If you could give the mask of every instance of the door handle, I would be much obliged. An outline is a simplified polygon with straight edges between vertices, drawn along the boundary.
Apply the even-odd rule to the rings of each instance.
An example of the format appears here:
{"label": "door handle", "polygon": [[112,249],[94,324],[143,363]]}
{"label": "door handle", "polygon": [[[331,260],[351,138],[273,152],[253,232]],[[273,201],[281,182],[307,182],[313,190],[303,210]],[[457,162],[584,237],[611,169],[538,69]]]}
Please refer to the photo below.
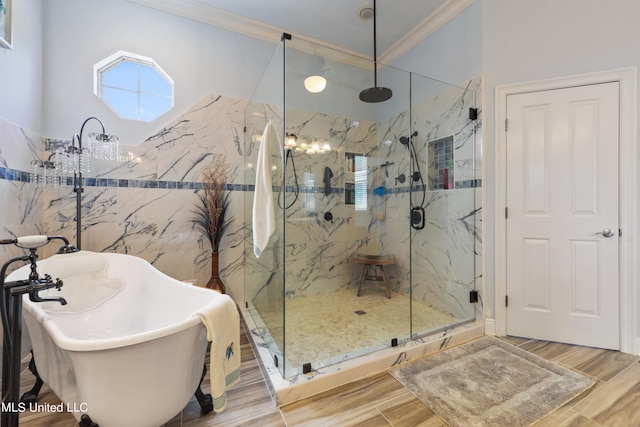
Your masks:
{"label": "door handle", "polygon": [[614,236],[615,234],[613,230],[608,228],[606,228],[601,231],[596,233],[596,234],[600,234],[604,237],[609,238]]}

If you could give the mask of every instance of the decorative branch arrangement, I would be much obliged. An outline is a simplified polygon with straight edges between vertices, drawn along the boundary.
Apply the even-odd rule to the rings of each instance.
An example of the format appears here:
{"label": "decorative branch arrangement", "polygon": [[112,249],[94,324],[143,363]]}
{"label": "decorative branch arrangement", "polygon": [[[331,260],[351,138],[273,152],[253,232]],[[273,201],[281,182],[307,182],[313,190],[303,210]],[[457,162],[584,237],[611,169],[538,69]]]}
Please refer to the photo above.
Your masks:
{"label": "decorative branch arrangement", "polygon": [[229,172],[228,164],[226,162],[226,157],[222,155],[218,155],[204,170],[202,179],[203,185],[203,191],[199,196],[200,201],[195,210],[194,228],[199,230],[206,236],[212,247],[212,276],[206,287],[218,290],[223,293],[226,291],[224,285],[218,276],[218,255],[220,247],[220,242],[227,225],[227,211],[229,203],[229,194],[226,190],[226,185]]}

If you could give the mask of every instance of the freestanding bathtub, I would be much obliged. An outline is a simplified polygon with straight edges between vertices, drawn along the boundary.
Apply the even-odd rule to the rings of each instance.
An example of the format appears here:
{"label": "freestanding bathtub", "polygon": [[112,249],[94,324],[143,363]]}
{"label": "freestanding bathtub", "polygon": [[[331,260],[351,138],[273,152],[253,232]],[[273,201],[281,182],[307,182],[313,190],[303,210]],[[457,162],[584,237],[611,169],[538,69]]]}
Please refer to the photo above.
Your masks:
{"label": "freestanding bathtub", "polygon": [[[128,255],[82,251],[74,254],[56,255],[38,262],[39,273],[63,280],[62,290],[50,289],[39,294],[43,297],[64,297],[69,304],[64,305],[54,302],[35,303],[24,297],[24,318],[30,337],[39,376],[58,396],[66,409],[79,421],[84,413],[101,427],[142,426],[156,427],[168,421],[182,410],[197,390],[202,377],[207,345],[207,331],[196,312],[217,298],[230,298],[217,292],[183,283],[164,274],[143,259]],[[18,280],[27,275],[29,266],[25,266],[9,275],[8,280]]]}

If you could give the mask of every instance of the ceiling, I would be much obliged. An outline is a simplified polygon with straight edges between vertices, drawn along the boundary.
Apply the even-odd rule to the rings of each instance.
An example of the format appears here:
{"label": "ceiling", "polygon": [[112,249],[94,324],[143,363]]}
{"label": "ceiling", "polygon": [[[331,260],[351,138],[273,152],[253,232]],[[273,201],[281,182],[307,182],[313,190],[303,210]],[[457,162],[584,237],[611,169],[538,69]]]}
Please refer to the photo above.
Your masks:
{"label": "ceiling", "polygon": [[[373,58],[373,19],[364,20],[359,17],[360,8],[373,5],[373,0],[275,0],[271,1],[259,0],[128,0],[133,2],[242,34],[275,43],[279,41],[283,32],[358,56],[368,58]],[[376,0],[377,54],[380,63],[390,64],[473,3],[476,0]]]}

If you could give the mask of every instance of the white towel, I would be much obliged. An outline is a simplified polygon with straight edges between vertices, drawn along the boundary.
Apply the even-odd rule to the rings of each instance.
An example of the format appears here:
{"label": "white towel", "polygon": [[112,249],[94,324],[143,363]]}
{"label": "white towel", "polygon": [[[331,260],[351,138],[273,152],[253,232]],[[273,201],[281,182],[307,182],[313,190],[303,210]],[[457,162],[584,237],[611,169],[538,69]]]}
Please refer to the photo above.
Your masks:
{"label": "white towel", "polygon": [[275,231],[275,213],[273,199],[273,191],[271,175],[271,149],[274,143],[280,148],[279,139],[274,125],[270,122],[266,125],[259,149],[256,167],[256,178],[254,194],[252,218],[252,226],[255,257],[259,257],[267,246],[270,237]]}
{"label": "white towel", "polygon": [[222,412],[226,406],[226,389],[240,380],[240,322],[238,310],[232,299],[227,295],[216,293],[217,297],[210,303],[196,313],[207,328],[207,339],[211,342],[210,355],[210,367],[209,372],[214,408],[214,412]]}

